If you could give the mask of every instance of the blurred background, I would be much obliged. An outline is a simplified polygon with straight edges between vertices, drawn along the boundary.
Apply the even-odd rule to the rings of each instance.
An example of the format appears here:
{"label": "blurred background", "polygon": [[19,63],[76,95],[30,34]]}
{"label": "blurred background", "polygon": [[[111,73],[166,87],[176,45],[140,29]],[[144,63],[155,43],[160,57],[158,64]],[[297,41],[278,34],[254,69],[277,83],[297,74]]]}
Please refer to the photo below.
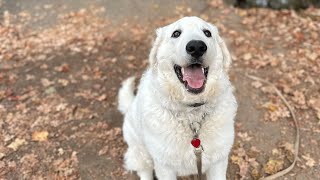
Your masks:
{"label": "blurred background", "polygon": [[122,117],[116,109],[117,92],[122,80],[133,75],[140,77],[147,64],[148,53],[155,35],[155,28],[171,23],[184,16],[198,16],[216,25],[232,52],[233,64],[230,73],[230,78],[234,85],[239,107],[236,123],[236,140],[230,158],[228,172],[228,179],[258,179],[275,173],[289,166],[293,159],[293,147],[295,135],[295,127],[288,109],[270,86],[246,77],[246,73],[258,76],[271,82],[278,88],[293,108],[300,122],[301,140],[298,164],[291,172],[281,179],[296,180],[316,179],[320,177],[320,40],[320,13],[318,0],[224,0],[201,0],[197,1],[181,0],[172,1],[102,0],[0,0],[0,179],[137,179],[136,175],[124,171],[123,164],[123,154],[126,148],[121,131]]}

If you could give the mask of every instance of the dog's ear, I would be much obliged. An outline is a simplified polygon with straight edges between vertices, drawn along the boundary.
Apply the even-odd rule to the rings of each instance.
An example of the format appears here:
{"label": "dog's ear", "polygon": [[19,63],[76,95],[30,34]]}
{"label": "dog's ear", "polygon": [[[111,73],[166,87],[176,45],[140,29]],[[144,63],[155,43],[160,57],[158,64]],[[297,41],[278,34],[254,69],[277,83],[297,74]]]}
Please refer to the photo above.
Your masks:
{"label": "dog's ear", "polygon": [[226,44],[222,38],[218,35],[217,37],[217,41],[222,52],[223,58],[223,67],[226,72],[228,72],[230,65],[231,65],[231,61],[232,61],[230,53],[226,45]]}
{"label": "dog's ear", "polygon": [[150,66],[154,66],[156,64],[157,58],[157,54],[158,50],[163,38],[163,28],[158,28],[156,31],[156,36],[157,36],[155,41],[154,42],[151,50],[149,56],[149,60]]}
{"label": "dog's ear", "polygon": [[231,64],[231,60],[232,61],[230,53],[223,39],[220,37],[218,29],[216,26],[210,23],[209,24],[209,25],[214,34],[217,34],[216,39],[216,41],[220,48],[222,52],[223,60],[223,67],[226,72],[228,72],[229,68]]}

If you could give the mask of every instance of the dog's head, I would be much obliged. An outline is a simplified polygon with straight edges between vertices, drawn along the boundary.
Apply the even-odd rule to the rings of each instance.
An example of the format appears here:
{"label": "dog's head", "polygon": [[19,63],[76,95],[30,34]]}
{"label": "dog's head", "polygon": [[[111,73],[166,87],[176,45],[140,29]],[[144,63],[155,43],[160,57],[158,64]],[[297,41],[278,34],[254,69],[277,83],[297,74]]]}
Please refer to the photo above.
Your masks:
{"label": "dog's head", "polygon": [[188,98],[190,102],[194,102],[197,99],[204,101],[212,95],[216,89],[215,85],[217,80],[221,78],[221,76],[227,76],[227,72],[231,62],[230,54],[224,42],[218,32],[217,27],[197,17],[185,17],[167,26],[157,29],[157,37],[152,48],[149,59],[152,70],[157,76],[157,80],[163,90],[164,89],[172,99],[186,102]]}

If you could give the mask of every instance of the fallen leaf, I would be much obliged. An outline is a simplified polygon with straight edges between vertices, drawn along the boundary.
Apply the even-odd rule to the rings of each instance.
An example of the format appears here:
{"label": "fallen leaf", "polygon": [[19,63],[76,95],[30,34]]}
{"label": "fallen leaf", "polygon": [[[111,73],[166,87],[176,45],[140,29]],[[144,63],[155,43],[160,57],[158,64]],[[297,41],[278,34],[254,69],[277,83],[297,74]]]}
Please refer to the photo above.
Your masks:
{"label": "fallen leaf", "polygon": [[255,81],[250,84],[255,88],[260,88],[262,85],[263,84],[259,81]]}
{"label": "fallen leaf", "polygon": [[245,151],[241,146],[240,148],[236,149],[234,153],[235,154],[231,156],[231,159],[232,163],[238,165],[238,166],[240,170],[238,173],[241,177],[241,179],[244,179],[246,176],[248,172],[249,168],[249,162],[247,160],[248,158]]}
{"label": "fallen leaf", "polygon": [[132,55],[130,55],[125,58],[130,61],[131,61],[135,59],[136,59],[136,57]]}
{"label": "fallen leaf", "polygon": [[41,82],[44,87],[47,87],[55,83],[53,83],[53,82],[45,78],[43,78],[42,77]]}
{"label": "fallen leaf", "polygon": [[305,105],[306,103],[305,96],[302,92],[298,91],[294,91],[293,94],[293,99],[292,97],[293,101],[294,101],[300,105]]}
{"label": "fallen leaf", "polygon": [[2,160],[6,155],[4,153],[0,153],[0,160]]}
{"label": "fallen leaf", "polygon": [[253,171],[252,169],[251,174],[254,178],[255,179],[260,179],[261,178],[261,174],[257,168],[253,168]]}
{"label": "fallen leaf", "polygon": [[243,159],[244,158],[237,156],[233,155],[231,156],[231,160],[234,164],[238,165],[239,169],[240,169],[239,174],[242,178],[245,177],[248,171],[249,165],[250,164]]}
{"label": "fallen leaf", "polygon": [[57,90],[53,87],[50,87],[46,89],[44,93],[49,95],[55,93],[56,91]]}
{"label": "fallen leaf", "polygon": [[56,111],[61,111],[65,110],[68,104],[66,103],[61,103],[56,106]]}
{"label": "fallen leaf", "polygon": [[13,149],[15,151],[17,151],[18,150],[20,146],[24,145],[26,142],[24,139],[20,139],[19,138],[15,139],[13,142],[6,147]]}
{"label": "fallen leaf", "polygon": [[252,54],[251,53],[247,53],[243,55],[243,59],[247,61],[248,60],[252,59]]}
{"label": "fallen leaf", "polygon": [[65,87],[66,86],[68,86],[69,82],[68,80],[64,79],[58,79],[58,83]]}
{"label": "fallen leaf", "polygon": [[59,148],[58,151],[58,155],[63,155],[64,153],[64,152],[63,148]]}
{"label": "fallen leaf", "polygon": [[108,144],[107,146],[104,146],[98,153],[99,156],[104,155],[108,152],[109,148]]}
{"label": "fallen leaf", "polygon": [[273,112],[277,110],[278,108],[276,107],[278,106],[270,102],[268,102],[266,103],[262,106],[266,108],[270,111]]}
{"label": "fallen leaf", "polygon": [[310,60],[314,61],[318,58],[318,54],[314,52],[312,53],[307,53],[306,55]]}
{"label": "fallen leaf", "polygon": [[286,143],[282,145],[282,148],[284,148],[285,154],[285,155],[290,162],[293,162],[294,160],[294,145],[290,143],[286,142]]}
{"label": "fallen leaf", "polygon": [[104,94],[98,97],[97,98],[98,101],[103,101],[107,99],[107,98],[106,94]]}
{"label": "fallen leaf", "polygon": [[306,160],[306,165],[310,167],[311,167],[315,166],[315,162],[316,163],[314,159],[310,157],[310,154],[306,154],[308,155],[302,155],[302,158]]}
{"label": "fallen leaf", "polygon": [[249,136],[247,132],[243,133],[239,132],[237,135],[244,141],[249,141],[253,138]]}
{"label": "fallen leaf", "polygon": [[264,167],[264,169],[265,173],[270,174],[274,174],[278,172],[283,169],[284,162],[283,161],[270,159]]}
{"label": "fallen leaf", "polygon": [[41,142],[43,141],[47,141],[48,139],[48,133],[49,135],[48,131],[36,131],[32,133],[32,140],[35,141]]}

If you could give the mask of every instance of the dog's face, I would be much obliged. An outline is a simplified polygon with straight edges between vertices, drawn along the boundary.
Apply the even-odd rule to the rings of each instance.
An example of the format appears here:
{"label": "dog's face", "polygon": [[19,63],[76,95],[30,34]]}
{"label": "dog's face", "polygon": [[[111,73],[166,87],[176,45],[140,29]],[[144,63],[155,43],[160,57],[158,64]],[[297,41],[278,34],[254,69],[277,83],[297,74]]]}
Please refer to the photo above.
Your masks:
{"label": "dog's face", "polygon": [[157,76],[157,82],[160,86],[170,97],[170,99],[190,103],[194,102],[198,100],[204,101],[214,93],[217,79],[221,78],[222,75],[226,76],[226,72],[231,61],[229,53],[215,26],[196,17],[185,17],[167,26],[157,29],[157,38],[151,51],[150,56],[150,64],[152,69]]}

